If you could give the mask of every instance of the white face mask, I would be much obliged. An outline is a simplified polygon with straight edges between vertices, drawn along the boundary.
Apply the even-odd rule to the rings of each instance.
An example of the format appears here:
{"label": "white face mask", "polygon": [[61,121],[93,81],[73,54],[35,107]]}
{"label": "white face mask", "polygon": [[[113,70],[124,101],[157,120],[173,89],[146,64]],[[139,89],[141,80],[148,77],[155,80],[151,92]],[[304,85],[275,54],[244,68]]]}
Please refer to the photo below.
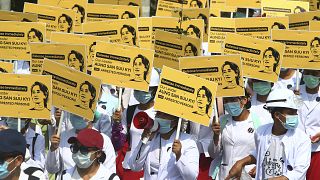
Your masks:
{"label": "white face mask", "polygon": [[91,166],[93,162],[94,162],[96,158],[92,160],[90,159],[91,155],[99,151],[92,152],[94,153],[89,152],[87,155],[82,154],[79,149],[79,151],[77,153],[73,153],[72,156],[73,161],[76,163],[77,167],[82,168],[80,169],[85,169]]}

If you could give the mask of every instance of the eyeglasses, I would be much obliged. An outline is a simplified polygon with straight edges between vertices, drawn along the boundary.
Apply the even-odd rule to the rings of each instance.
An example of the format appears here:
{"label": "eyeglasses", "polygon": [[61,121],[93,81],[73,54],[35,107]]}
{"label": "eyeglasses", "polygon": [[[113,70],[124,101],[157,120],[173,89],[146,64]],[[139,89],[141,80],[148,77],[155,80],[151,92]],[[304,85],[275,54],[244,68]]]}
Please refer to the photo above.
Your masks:
{"label": "eyeglasses", "polygon": [[76,153],[80,150],[80,153],[84,155],[86,155],[91,151],[98,150],[97,148],[91,147],[79,146],[75,144],[74,144],[70,146],[71,152],[75,154]]}

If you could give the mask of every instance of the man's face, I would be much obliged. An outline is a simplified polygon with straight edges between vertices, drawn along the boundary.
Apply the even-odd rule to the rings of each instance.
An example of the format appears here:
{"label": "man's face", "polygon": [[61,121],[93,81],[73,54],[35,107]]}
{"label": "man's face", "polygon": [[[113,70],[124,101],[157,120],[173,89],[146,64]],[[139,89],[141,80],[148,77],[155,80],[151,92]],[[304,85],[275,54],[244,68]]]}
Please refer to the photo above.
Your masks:
{"label": "man's face", "polygon": [[71,67],[77,70],[80,70],[81,64],[79,60],[77,59],[75,54],[71,54],[69,57],[69,67]]}

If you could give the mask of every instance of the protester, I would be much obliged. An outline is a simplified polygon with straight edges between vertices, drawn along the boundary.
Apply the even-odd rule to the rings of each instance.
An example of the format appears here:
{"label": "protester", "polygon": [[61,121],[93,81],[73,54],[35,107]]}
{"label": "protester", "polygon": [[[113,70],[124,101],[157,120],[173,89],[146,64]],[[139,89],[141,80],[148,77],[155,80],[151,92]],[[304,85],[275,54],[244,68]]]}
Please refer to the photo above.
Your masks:
{"label": "protester", "polygon": [[293,92],[293,91],[286,89],[274,89],[269,95],[266,102],[266,106],[271,114],[274,121],[274,123],[263,125],[255,132],[256,149],[254,149],[250,155],[236,162],[229,172],[227,180],[240,177],[244,166],[252,164],[256,164],[256,180],[277,178],[278,179],[305,179],[306,173],[310,163],[311,151],[311,145],[310,138],[302,131],[296,128],[298,125],[298,118],[297,111],[299,102]]}
{"label": "protester", "polygon": [[[297,82],[300,83],[301,75],[301,73],[294,69],[286,68],[281,68],[278,81],[274,84],[273,89],[278,88],[276,89],[285,88],[293,90],[296,88],[297,84],[296,84]],[[297,74],[295,73],[298,73],[298,80],[297,78]]]}
{"label": "protester", "polygon": [[117,152],[118,150],[117,165],[117,173],[121,179],[128,179],[126,178],[134,179],[138,179],[143,177],[143,172],[132,172],[128,164],[128,160],[134,150],[137,146],[141,137],[143,130],[134,127],[132,119],[137,113],[142,111],[147,113],[150,118],[154,119],[156,113],[153,107],[154,105],[154,100],[157,89],[160,79],[160,75],[158,71],[153,68],[148,92],[134,90],[134,97],[138,100],[140,104],[129,107],[121,114],[118,110],[112,118],[113,122],[112,133],[112,141]]}
{"label": "protester", "polygon": [[25,161],[26,149],[27,144],[24,136],[16,130],[10,129],[5,129],[0,131],[0,179],[7,180],[18,180],[37,179],[41,180],[46,179],[43,171],[39,168],[27,165],[23,162]]}
{"label": "protester", "polygon": [[308,180],[315,180],[320,178],[320,170],[319,172],[320,164],[320,121],[319,117],[320,113],[320,93],[319,89],[320,81],[320,70],[304,70],[303,75],[303,80],[305,85],[300,86],[300,95],[303,101],[303,104],[301,108],[300,107],[298,112],[299,116],[299,128],[305,132],[311,139],[312,145],[311,152],[312,150],[311,159],[311,163],[306,176]]}
{"label": "protester", "polygon": [[83,129],[78,133],[76,137],[72,137],[68,139],[68,143],[72,145],[70,147],[72,154],[72,158],[76,165],[70,169],[69,169],[62,173],[61,180],[64,179],[99,179],[120,180],[115,173],[112,173],[112,171],[101,164],[106,160],[106,155],[103,149],[104,139],[102,135],[98,131],[91,129]]}
{"label": "protester", "polygon": [[158,132],[151,133],[149,130],[145,129],[141,138],[150,137],[149,141],[144,145],[141,140],[131,156],[129,161],[129,165],[133,171],[138,171],[144,169],[144,179],[148,180],[163,179],[177,179],[192,180],[196,179],[198,175],[199,159],[199,153],[195,142],[190,135],[181,132],[179,139],[174,139],[176,138],[178,119],[180,118],[158,111],[155,117],[155,121],[159,123],[160,127]]}

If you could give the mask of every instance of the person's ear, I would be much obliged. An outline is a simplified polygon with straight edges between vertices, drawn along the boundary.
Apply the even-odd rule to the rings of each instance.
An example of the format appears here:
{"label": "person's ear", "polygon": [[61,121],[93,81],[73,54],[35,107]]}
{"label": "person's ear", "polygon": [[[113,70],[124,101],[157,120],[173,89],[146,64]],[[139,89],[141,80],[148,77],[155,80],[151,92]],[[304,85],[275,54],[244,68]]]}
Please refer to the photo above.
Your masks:
{"label": "person's ear", "polygon": [[17,158],[11,163],[14,164],[14,167],[12,168],[17,167],[21,166],[21,165],[24,161],[24,159],[22,155],[18,155],[20,156],[15,157]]}

